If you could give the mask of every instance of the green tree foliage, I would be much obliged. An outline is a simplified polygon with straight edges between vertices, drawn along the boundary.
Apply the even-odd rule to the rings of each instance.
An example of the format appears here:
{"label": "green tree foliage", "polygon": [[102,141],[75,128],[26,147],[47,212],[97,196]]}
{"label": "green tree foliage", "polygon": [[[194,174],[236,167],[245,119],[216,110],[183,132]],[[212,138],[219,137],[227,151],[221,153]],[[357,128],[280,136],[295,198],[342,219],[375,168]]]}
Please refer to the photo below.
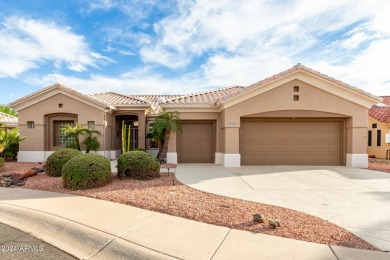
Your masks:
{"label": "green tree foliage", "polygon": [[82,145],[85,147],[86,151],[87,154],[88,152],[89,154],[90,150],[95,151],[99,150],[100,144],[97,137],[101,135],[100,131],[90,129],[86,129],[85,132],[85,137],[83,141],[82,140]]}
{"label": "green tree foliage", "polygon": [[0,112],[16,117],[18,116],[18,113],[13,109],[5,105],[1,104],[0,105]]}
{"label": "green tree foliage", "polygon": [[17,155],[17,153],[19,149],[19,144],[26,138],[21,136],[20,137],[18,128],[16,128],[9,130],[2,128],[0,128],[0,153],[1,157],[3,157],[8,160],[10,159],[14,159]]}
{"label": "green tree foliage", "polygon": [[[67,148],[73,148],[78,150],[81,151],[81,145],[85,146],[86,150],[86,154],[90,152],[90,150],[97,151],[100,146],[100,144],[97,138],[97,136],[101,135],[100,131],[89,129],[77,123],[74,126],[70,125],[68,125],[64,128],[63,133],[68,137],[74,137],[74,143],[70,144]],[[82,136],[86,135],[84,136],[86,136],[82,142],[80,140]]]}
{"label": "green tree foliage", "polygon": [[158,159],[161,162],[163,162],[168,150],[168,145],[171,133],[175,133],[176,132],[181,131],[180,113],[176,111],[166,111],[162,110],[157,116],[151,130],[150,135],[153,140],[157,142],[159,148]]}

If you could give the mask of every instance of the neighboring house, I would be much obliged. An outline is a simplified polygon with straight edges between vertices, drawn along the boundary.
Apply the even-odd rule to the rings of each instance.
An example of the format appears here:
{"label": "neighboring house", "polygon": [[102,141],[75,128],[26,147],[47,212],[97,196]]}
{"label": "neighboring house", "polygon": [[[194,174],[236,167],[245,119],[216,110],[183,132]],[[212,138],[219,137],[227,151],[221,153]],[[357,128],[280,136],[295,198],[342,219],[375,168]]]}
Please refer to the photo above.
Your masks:
{"label": "neighboring house", "polygon": [[382,100],[377,97],[301,65],[297,64],[291,68],[249,86],[237,86],[185,95],[125,95],[111,92],[91,95],[86,95],[58,84],[53,85],[15,101],[9,105],[19,113],[19,124],[21,135],[28,137],[20,146],[18,161],[44,161],[51,152],[65,146],[68,141],[61,133],[61,128],[75,122],[94,128],[102,132],[100,153],[111,159],[117,158],[121,152],[121,124],[123,120],[132,124],[136,132],[132,135],[133,147],[145,148],[151,152],[155,148],[153,143],[146,140],[145,136],[157,112],[163,109],[170,111],[179,111],[182,123],[183,132],[171,135],[167,157],[168,162],[177,163],[214,163],[229,167],[244,165],[344,165],[356,167],[367,167],[368,157],[366,150],[368,109]]}
{"label": "neighboring house", "polygon": [[0,112],[0,128],[5,128],[10,129],[14,128],[18,126],[18,118],[4,113]]}
{"label": "neighboring house", "polygon": [[380,103],[373,106],[369,111],[368,139],[368,144],[367,153],[371,156],[382,159],[386,158],[386,153],[390,148],[390,96],[383,96],[383,101]]}

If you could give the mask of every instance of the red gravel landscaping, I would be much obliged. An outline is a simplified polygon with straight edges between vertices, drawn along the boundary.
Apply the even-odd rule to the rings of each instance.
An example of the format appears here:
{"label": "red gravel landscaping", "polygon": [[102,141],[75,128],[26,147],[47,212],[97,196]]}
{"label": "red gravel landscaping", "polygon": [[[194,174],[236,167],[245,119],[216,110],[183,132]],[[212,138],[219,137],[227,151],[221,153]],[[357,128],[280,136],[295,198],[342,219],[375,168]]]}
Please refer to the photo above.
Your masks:
{"label": "red gravel landscaping", "polygon": [[[274,206],[220,196],[196,190],[182,184],[176,180],[173,187],[171,174],[169,178],[165,172],[159,179],[144,181],[128,179],[120,180],[113,174],[111,183],[103,187],[87,190],[79,190],[73,191],[62,188],[60,177],[49,177],[44,173],[39,173],[38,175],[29,179],[23,188],[66,193],[84,196],[116,202],[198,221],[211,224],[237,229],[318,243],[373,250],[377,250],[376,248],[353,234],[334,224],[322,219],[303,213],[292,210]],[[266,224],[254,224],[252,218],[257,212],[264,215],[268,224],[268,220],[280,220],[281,228],[274,230]],[[30,167],[39,167],[39,164],[24,164],[9,162],[3,172]]]}

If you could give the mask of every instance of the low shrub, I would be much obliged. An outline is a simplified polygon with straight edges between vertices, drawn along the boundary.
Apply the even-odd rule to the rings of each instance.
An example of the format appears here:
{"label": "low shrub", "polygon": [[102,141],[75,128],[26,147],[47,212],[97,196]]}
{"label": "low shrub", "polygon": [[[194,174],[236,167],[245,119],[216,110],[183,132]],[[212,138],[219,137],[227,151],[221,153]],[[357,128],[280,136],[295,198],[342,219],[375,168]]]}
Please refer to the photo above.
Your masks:
{"label": "low shrub", "polygon": [[2,170],[2,169],[5,165],[5,159],[1,157],[0,158],[0,170]]}
{"label": "low shrub", "polygon": [[73,190],[78,189],[83,189],[94,188],[98,187],[103,186],[111,181],[111,170],[110,161],[102,155],[96,154],[81,154],[69,160],[64,166],[62,172],[62,186],[65,188],[69,188]]}
{"label": "low shrub", "polygon": [[152,179],[160,177],[160,164],[156,158],[147,153],[143,151],[131,151],[121,155],[118,159],[118,173],[117,175],[119,178],[128,177],[135,179]]}
{"label": "low shrub", "polygon": [[63,165],[67,162],[74,157],[80,155],[81,153],[80,151],[73,149],[69,148],[65,148],[56,151],[47,158],[46,165],[46,174],[50,176],[57,177],[61,176]]}

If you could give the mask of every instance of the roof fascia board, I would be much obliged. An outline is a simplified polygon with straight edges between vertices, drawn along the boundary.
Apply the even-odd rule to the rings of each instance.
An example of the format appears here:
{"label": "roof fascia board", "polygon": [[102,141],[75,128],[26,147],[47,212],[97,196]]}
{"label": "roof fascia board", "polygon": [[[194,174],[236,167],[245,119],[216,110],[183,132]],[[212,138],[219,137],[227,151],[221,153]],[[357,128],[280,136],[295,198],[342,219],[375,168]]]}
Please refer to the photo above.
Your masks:
{"label": "roof fascia board", "polygon": [[262,86],[256,87],[248,91],[231,98],[223,101],[219,103],[220,111],[224,109],[237,104],[255,96],[264,93],[290,81],[295,80],[299,80],[321,90],[344,99],[366,108],[369,109],[375,104],[378,103],[378,99],[363,94],[334,82],[327,79],[304,70],[299,70],[280,78],[274,80],[274,81],[267,83]]}
{"label": "roof fascia board", "polygon": [[17,111],[19,111],[26,108],[45,100],[53,96],[60,94],[62,94],[66,96],[93,107],[100,110],[107,112],[111,110],[112,109],[104,105],[100,105],[98,102],[94,102],[85,98],[84,98],[60,88],[55,88],[53,89],[49,89],[40,93],[37,94],[19,102],[12,104],[12,108],[13,108]]}
{"label": "roof fascia board", "polygon": [[160,104],[161,107],[165,110],[175,111],[182,112],[219,112],[218,108],[215,106],[214,106],[207,104]]}

